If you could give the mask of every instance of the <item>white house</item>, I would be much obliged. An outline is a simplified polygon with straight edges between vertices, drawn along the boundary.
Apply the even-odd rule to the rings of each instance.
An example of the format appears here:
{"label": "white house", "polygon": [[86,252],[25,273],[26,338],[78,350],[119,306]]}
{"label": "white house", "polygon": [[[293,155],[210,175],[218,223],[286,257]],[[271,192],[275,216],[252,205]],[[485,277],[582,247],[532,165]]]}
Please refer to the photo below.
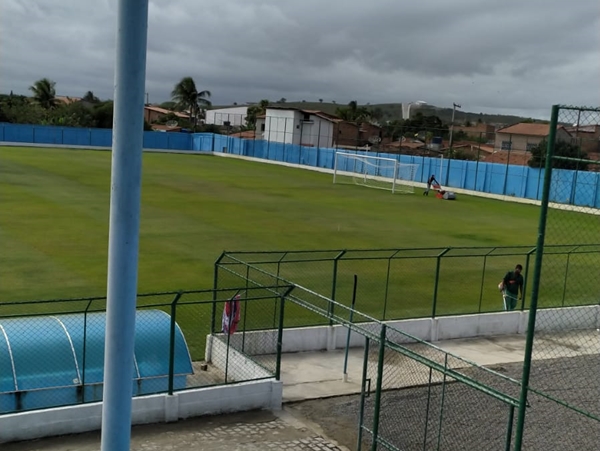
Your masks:
{"label": "white house", "polygon": [[268,107],[264,118],[257,119],[257,136],[267,141],[314,147],[333,147],[334,133],[334,124],[342,120],[322,112],[313,110],[305,110],[294,108]]}
{"label": "white house", "polygon": [[246,121],[248,106],[242,106],[240,107],[236,107],[226,108],[207,110],[205,116],[205,124],[240,126],[246,125]]}

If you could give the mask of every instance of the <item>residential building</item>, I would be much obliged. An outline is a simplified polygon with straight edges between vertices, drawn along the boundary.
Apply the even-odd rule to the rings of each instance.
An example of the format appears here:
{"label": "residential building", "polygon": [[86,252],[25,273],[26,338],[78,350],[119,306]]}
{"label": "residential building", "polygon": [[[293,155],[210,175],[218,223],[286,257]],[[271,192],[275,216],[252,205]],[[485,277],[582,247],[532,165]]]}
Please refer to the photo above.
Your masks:
{"label": "residential building", "polygon": [[336,122],[334,145],[337,147],[363,147],[367,145],[375,144],[377,140],[381,141],[382,135],[382,130],[379,126],[366,122],[354,122],[339,120]]}
{"label": "residential building", "polygon": [[62,96],[58,95],[53,98],[58,102],[67,105],[83,101],[81,97],[78,97]]}
{"label": "residential building", "polygon": [[184,119],[189,119],[189,115],[181,112],[177,112],[156,106],[146,105],[144,108],[144,120],[150,124],[155,122],[167,115],[172,114],[179,118]]}
{"label": "residential building", "polygon": [[246,125],[246,121],[248,106],[243,106],[239,107],[235,107],[206,110],[204,123],[222,126],[227,126],[238,127]]}
{"label": "residential building", "polygon": [[[550,129],[550,125],[541,123],[518,123],[513,125],[502,128],[496,131],[494,148],[497,150],[521,150],[530,151],[537,146],[540,142],[548,137]],[[557,139],[567,141],[571,141],[571,134],[562,126],[557,127]]]}
{"label": "residential building", "polygon": [[600,153],[600,124],[594,124],[592,125],[585,125],[566,127],[566,130],[570,133],[575,144],[579,145],[583,151],[589,154],[594,153]]}
{"label": "residential building", "polygon": [[334,116],[315,110],[305,110],[297,108],[271,107],[267,107],[264,117],[257,118],[256,128],[257,136],[268,141],[313,147],[333,147],[334,133],[334,124],[341,120]]}
{"label": "residential building", "polygon": [[495,135],[495,126],[490,124],[482,123],[476,123],[469,126],[463,125],[455,125],[453,133],[456,133],[460,131],[464,132],[469,138],[477,139],[481,138],[486,140],[483,142],[493,142]]}

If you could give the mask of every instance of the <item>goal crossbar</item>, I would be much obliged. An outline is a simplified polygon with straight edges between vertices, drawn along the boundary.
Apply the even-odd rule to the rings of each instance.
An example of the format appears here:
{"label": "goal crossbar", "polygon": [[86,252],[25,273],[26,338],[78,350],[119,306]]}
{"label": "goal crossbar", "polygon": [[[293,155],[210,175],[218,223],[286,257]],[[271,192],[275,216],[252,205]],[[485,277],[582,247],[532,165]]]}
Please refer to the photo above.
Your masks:
{"label": "goal crossbar", "polygon": [[414,164],[404,164],[393,158],[379,157],[361,154],[355,154],[341,151],[335,153],[334,169],[333,174],[333,183],[348,183],[351,178],[351,183],[372,188],[389,190],[393,193],[414,193],[414,188],[413,184],[414,178],[418,165]]}

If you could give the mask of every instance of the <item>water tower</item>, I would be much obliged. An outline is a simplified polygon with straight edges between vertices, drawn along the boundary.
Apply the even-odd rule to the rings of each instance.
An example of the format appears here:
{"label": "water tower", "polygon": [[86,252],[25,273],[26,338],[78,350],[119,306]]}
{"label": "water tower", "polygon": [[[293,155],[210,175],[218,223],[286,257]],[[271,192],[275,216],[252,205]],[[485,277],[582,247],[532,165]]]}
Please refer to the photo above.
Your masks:
{"label": "water tower", "polygon": [[402,104],[402,118],[403,120],[410,119],[410,114],[411,108],[418,108],[424,105],[427,105],[427,102],[423,101],[415,101],[417,102],[403,103]]}

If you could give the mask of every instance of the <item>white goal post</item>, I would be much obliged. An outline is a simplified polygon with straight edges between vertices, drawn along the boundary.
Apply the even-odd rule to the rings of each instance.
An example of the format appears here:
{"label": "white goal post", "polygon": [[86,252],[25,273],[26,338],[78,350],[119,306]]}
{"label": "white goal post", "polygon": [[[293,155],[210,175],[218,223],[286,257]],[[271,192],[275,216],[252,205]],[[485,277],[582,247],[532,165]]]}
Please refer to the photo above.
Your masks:
{"label": "white goal post", "polygon": [[418,165],[416,164],[404,164],[393,158],[388,158],[337,151],[335,155],[333,177],[333,183],[350,183],[373,188],[389,190],[393,193],[406,193],[410,194],[414,193],[414,178]]}

